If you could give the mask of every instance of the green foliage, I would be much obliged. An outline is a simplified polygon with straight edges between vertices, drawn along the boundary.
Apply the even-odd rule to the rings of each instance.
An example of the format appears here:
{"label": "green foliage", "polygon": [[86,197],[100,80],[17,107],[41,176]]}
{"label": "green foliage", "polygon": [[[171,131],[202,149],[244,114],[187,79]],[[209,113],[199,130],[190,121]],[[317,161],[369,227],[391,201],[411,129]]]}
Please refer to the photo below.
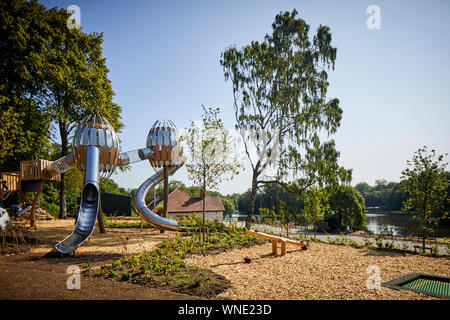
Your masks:
{"label": "green foliage", "polygon": [[239,173],[243,166],[234,148],[234,141],[227,130],[223,126],[222,120],[219,117],[220,109],[205,108],[203,105],[202,127],[197,126],[195,122],[191,120],[191,125],[186,136],[181,139],[186,141],[189,161],[186,164],[187,171],[190,179],[196,185],[204,189],[216,189],[220,183],[231,179]]}
{"label": "green foliage", "polygon": [[[199,128],[193,120],[186,136],[181,138],[182,141],[186,141],[189,161],[186,164],[188,175],[195,185],[199,186],[204,192],[208,189],[216,189],[221,182],[233,179],[243,168],[243,164],[235,149],[234,139],[224,127],[222,121],[219,117],[220,109],[206,108],[202,106],[203,110],[202,119],[202,126]],[[203,226],[205,223],[205,213],[203,209]],[[203,230],[203,239],[206,233]]]}
{"label": "green foliage", "polygon": [[325,210],[327,210],[328,206],[327,199],[327,195],[324,190],[317,187],[310,187],[306,192],[304,196],[305,199],[304,202],[305,205],[303,210],[302,215],[305,216],[306,222],[315,226],[317,225],[319,221],[323,219]]}
{"label": "green foliage", "polygon": [[402,182],[398,183],[394,182],[388,182],[385,180],[376,180],[375,186],[371,186],[365,182],[358,183],[355,187],[361,194],[364,197],[366,206],[369,207],[378,207],[383,210],[396,211],[400,211],[402,207],[403,203],[407,197],[405,193],[401,190]]}
{"label": "green foliage", "polygon": [[286,222],[298,220],[297,213],[301,212],[295,208],[290,206],[281,200],[278,201],[279,211],[280,217],[282,222]]}
{"label": "green foliage", "polygon": [[221,199],[224,206],[225,210],[224,214],[228,216],[231,216],[235,211],[235,206],[233,200],[230,199],[225,197],[222,197]]}
{"label": "green foliage", "polygon": [[[131,281],[141,283],[157,280],[160,277],[165,277],[165,282],[174,281],[177,287],[196,287],[212,285],[213,280],[210,275],[204,274],[194,267],[187,265],[183,258],[188,254],[203,253],[207,251],[228,248],[235,246],[250,245],[259,241],[256,237],[243,233],[242,229],[232,228],[227,228],[223,224],[211,223],[207,225],[211,229],[210,242],[199,242],[194,236],[184,238],[166,239],[161,242],[156,248],[150,251],[143,251],[140,256],[123,257],[117,260],[113,260],[98,270],[96,275],[117,279],[123,281]],[[197,216],[193,219],[185,219],[184,225],[189,226],[198,226],[203,223]],[[195,276],[189,277],[188,274],[195,271]]]}
{"label": "green foliage", "polygon": [[364,199],[361,195],[355,188],[348,186],[341,186],[330,189],[330,195],[328,200],[329,204],[329,208],[324,218],[328,221],[329,225],[334,225],[337,221],[341,225],[350,227],[353,230],[361,230],[365,228],[367,223],[365,212],[366,212],[365,207]]}
{"label": "green foliage", "polygon": [[36,155],[40,156],[45,153],[45,149],[50,141],[50,117],[45,111],[45,98],[43,88],[44,79],[43,72],[45,65],[45,54],[47,50],[47,43],[49,27],[42,21],[47,9],[36,1],[15,0],[13,1],[0,1],[0,62],[0,123],[0,171],[18,171],[19,161],[33,159]]}
{"label": "green foliage", "polygon": [[[334,142],[320,143],[318,132],[323,130],[330,134],[334,134],[340,124],[342,113],[338,99],[327,100],[328,77],[327,70],[334,67],[337,49],[331,46],[331,33],[328,27],[320,25],[312,40],[309,39],[309,25],[303,20],[296,17],[297,10],[291,12],[280,12],[272,25],[272,33],[266,35],[263,42],[253,41],[240,49],[231,46],[222,53],[220,62],[223,68],[225,79],[231,81],[233,92],[236,126],[242,136],[247,156],[252,166],[252,182],[248,214],[253,215],[257,189],[262,184],[273,182],[288,187],[284,181],[290,172],[298,176],[306,169],[310,175],[305,179],[298,179],[293,186],[298,194],[318,181],[311,181],[310,177],[318,175],[323,178],[326,171],[328,179],[336,175],[329,175],[331,167],[322,165],[337,154],[334,148]],[[277,174],[273,180],[260,179],[272,164],[277,164]],[[300,153],[303,148],[311,155],[310,159],[301,157]],[[321,158],[325,161],[314,166],[311,158]],[[249,150],[253,148],[257,151],[258,158],[252,157]],[[311,175],[313,169],[315,174]]]}
{"label": "green foliage", "polygon": [[124,189],[119,187],[117,183],[114,180],[110,179],[102,179],[101,182],[101,192],[104,192],[116,194],[122,194],[127,195],[127,194],[126,190],[124,193]]}
{"label": "green foliage", "polygon": [[269,214],[270,210],[267,208],[259,208],[259,213],[260,217],[264,219],[265,218],[269,216]]}
{"label": "green foliage", "polygon": [[435,150],[428,151],[426,146],[417,150],[414,154],[412,160],[407,160],[407,168],[402,171],[402,178],[403,182],[402,189],[408,197],[404,203],[403,212],[414,212],[414,218],[419,221],[421,231],[424,236],[423,246],[425,247],[425,236],[431,232],[442,216],[438,214],[444,207],[447,196],[447,191],[449,187],[449,181],[445,169],[448,163],[444,162],[444,155],[436,155]]}
{"label": "green foliage", "polygon": [[[301,216],[296,214],[303,208],[303,200],[294,194],[289,192],[281,186],[275,183],[267,184],[260,188],[262,190],[256,194],[255,200],[254,211],[252,214],[258,214],[260,208],[269,208],[275,211],[276,213],[281,215],[281,202],[285,205],[286,210],[291,211],[291,218],[296,219],[301,219]],[[251,189],[239,195],[234,194],[239,212],[244,212],[248,213],[249,206],[251,199]]]}
{"label": "green foliage", "polygon": [[[203,221],[196,212],[194,214],[188,217],[183,217],[182,219],[178,220],[179,225],[182,226],[191,228],[195,229],[202,228],[203,226]],[[208,228],[209,229],[211,233],[222,232],[226,229],[225,225],[215,220],[211,221],[212,220],[205,220],[205,222],[204,226]]]}
{"label": "green foliage", "polygon": [[[65,9],[49,9],[35,1],[15,0],[0,2],[0,20],[2,32],[0,34],[0,56],[2,63],[0,67],[0,116],[2,124],[0,131],[0,169],[7,171],[17,170],[19,161],[30,159],[36,156],[45,157],[52,154],[51,140],[55,137],[54,131],[58,130],[61,142],[59,152],[63,157],[69,153],[69,136],[78,120],[92,113],[101,115],[108,119],[118,132],[122,126],[120,119],[121,108],[112,101],[114,94],[111,84],[107,76],[106,60],[102,57],[103,34],[94,33],[87,34],[76,28],[68,29],[66,22],[70,15]],[[70,186],[66,180],[66,174],[61,174],[60,190],[60,218],[66,215],[66,196],[70,197]],[[73,210],[70,203],[67,203],[68,209]],[[48,209],[53,210],[53,206],[49,205]]]}
{"label": "green foliage", "polygon": [[[110,228],[140,228],[141,224],[140,220],[131,221],[125,220],[127,221],[119,220],[121,221],[111,218],[107,217],[104,219],[104,223],[105,227]],[[142,227],[145,228],[154,228],[153,226],[148,223],[144,221],[142,223]]]}

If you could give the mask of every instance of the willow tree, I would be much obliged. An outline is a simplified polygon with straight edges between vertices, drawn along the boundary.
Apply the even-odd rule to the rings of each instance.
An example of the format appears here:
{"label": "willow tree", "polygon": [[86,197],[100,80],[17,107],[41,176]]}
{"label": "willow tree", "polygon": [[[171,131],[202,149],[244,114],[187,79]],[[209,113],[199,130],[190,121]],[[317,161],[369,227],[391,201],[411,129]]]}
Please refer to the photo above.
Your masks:
{"label": "willow tree", "polygon": [[[201,125],[191,120],[191,125],[182,139],[186,141],[188,156],[188,161],[186,165],[189,178],[195,185],[200,186],[202,190],[203,206],[203,227],[205,227],[205,198],[207,189],[216,189],[221,182],[232,179],[239,173],[243,166],[240,156],[236,153],[234,137],[230,135],[229,131],[224,128],[222,121],[219,116],[220,112],[220,108],[206,108],[202,105],[203,111]],[[205,233],[203,229],[203,242],[205,239]]]}
{"label": "willow tree", "polygon": [[[59,133],[61,144],[61,156],[66,156],[69,152],[69,138],[77,122],[90,113],[101,115],[108,119],[116,130],[120,130],[121,126],[120,117],[121,108],[112,101],[114,94],[111,83],[106,75],[109,71],[106,65],[106,60],[102,55],[102,49],[103,35],[95,32],[89,34],[83,33],[81,29],[67,27],[67,19],[71,16],[64,10],[59,10],[53,9],[47,12],[46,19],[51,31],[46,58],[46,67],[44,68],[45,86],[44,92],[46,109]],[[60,218],[66,218],[66,186],[65,175],[64,172],[61,176],[60,199]]]}
{"label": "willow tree", "polygon": [[[316,184],[317,171],[313,174],[307,172],[307,167],[313,168],[305,154],[309,154],[309,158],[320,157],[325,161],[333,155],[334,143],[322,144],[320,137],[325,133],[329,135],[334,133],[339,126],[342,114],[338,98],[327,100],[328,78],[327,70],[334,69],[337,50],[331,43],[331,33],[328,27],[320,25],[311,40],[308,35],[310,27],[305,21],[297,17],[297,10],[276,15],[271,34],[267,34],[262,42],[254,41],[240,49],[232,45],[221,54],[221,63],[226,81],[231,81],[233,92],[236,127],[242,135],[246,153],[252,167],[251,198],[249,209],[249,220],[253,214],[257,189],[260,185],[272,182],[288,186],[287,181],[299,175],[307,175],[296,180],[294,187],[300,193],[310,186]],[[329,162],[324,175],[338,175]],[[272,174],[269,169],[272,165],[276,167]]]}

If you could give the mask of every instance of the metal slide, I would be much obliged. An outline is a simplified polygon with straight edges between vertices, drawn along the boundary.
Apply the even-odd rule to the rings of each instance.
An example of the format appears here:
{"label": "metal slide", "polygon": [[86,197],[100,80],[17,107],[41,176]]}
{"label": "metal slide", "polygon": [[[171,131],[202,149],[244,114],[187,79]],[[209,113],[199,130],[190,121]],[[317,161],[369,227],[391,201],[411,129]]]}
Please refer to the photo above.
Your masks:
{"label": "metal slide", "polygon": [[[152,212],[147,206],[145,202],[145,197],[147,193],[163,180],[164,175],[163,174],[164,170],[161,169],[148,179],[140,186],[135,195],[133,199],[135,211],[146,221],[157,228],[164,230],[173,231],[187,231],[192,229],[188,227],[183,227],[178,225],[177,221],[170,219],[165,218],[158,215]],[[168,174],[171,175],[175,173],[181,166],[175,166],[168,169]]]}
{"label": "metal slide", "polygon": [[74,252],[92,233],[94,229],[99,209],[99,195],[100,191],[99,176],[100,151],[97,146],[91,145],[87,147],[86,153],[84,186],[81,199],[77,222],[74,230],[70,235],[55,246],[56,250],[63,254],[68,254]]}

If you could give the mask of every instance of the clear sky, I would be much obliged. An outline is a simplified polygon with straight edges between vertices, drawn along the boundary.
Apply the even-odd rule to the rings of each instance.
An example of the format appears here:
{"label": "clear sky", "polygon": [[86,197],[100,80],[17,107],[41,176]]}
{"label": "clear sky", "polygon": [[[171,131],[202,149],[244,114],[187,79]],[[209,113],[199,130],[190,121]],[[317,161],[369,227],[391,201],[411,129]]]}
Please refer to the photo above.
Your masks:
{"label": "clear sky", "polygon": [[[275,15],[281,11],[297,9],[300,17],[310,24],[312,33],[320,24],[330,26],[337,57],[335,71],[329,73],[329,98],[338,97],[344,112],[341,126],[333,137],[340,152],[340,164],[353,170],[353,185],[364,180],[372,185],[376,179],[399,181],[403,169],[415,150],[424,145],[435,148],[439,154],[450,152],[450,61],[450,1],[394,1],[366,0],[350,1],[275,0],[131,1],[42,1],[48,7],[66,8],[70,5],[79,5],[81,12],[81,24],[84,32],[104,32],[104,51],[115,96],[114,101],[121,105],[124,128],[120,134],[123,151],[144,147],[149,127],[159,118],[171,119],[180,128],[188,127],[190,120],[200,120],[201,105],[221,107],[225,127],[234,128],[232,90],[230,84],[225,81],[219,61],[221,52],[231,45],[243,46],[254,40],[261,41],[266,33],[270,32]],[[132,165],[132,172],[116,173],[112,178],[123,187],[136,188],[154,172],[147,161]],[[249,169],[230,182],[224,183],[218,189],[223,193],[243,192],[250,187],[251,175]],[[380,7],[381,29],[368,29],[366,22],[370,15],[365,11],[370,4]],[[180,169],[173,178],[190,185],[185,169]]]}

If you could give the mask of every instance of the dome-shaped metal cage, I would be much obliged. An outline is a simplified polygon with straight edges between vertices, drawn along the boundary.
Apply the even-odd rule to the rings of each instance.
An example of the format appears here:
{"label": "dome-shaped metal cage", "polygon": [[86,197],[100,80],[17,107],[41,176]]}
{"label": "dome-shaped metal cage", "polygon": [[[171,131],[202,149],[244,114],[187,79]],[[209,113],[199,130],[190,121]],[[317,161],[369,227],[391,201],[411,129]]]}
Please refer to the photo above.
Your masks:
{"label": "dome-shaped metal cage", "polygon": [[95,146],[99,148],[100,152],[100,160],[99,167],[101,176],[106,179],[109,178],[116,168],[120,151],[120,145],[118,137],[115,131],[108,120],[98,115],[90,115],[79,122],[73,137],[73,148],[74,160],[79,169],[84,172],[85,168],[86,152],[88,146]]}
{"label": "dome-shaped metal cage", "polygon": [[147,137],[146,148],[153,148],[154,152],[154,156],[149,160],[151,165],[155,168],[166,166],[168,167],[179,166],[183,162],[182,152],[182,148],[178,143],[178,130],[173,122],[169,120],[157,120],[150,129]]}

